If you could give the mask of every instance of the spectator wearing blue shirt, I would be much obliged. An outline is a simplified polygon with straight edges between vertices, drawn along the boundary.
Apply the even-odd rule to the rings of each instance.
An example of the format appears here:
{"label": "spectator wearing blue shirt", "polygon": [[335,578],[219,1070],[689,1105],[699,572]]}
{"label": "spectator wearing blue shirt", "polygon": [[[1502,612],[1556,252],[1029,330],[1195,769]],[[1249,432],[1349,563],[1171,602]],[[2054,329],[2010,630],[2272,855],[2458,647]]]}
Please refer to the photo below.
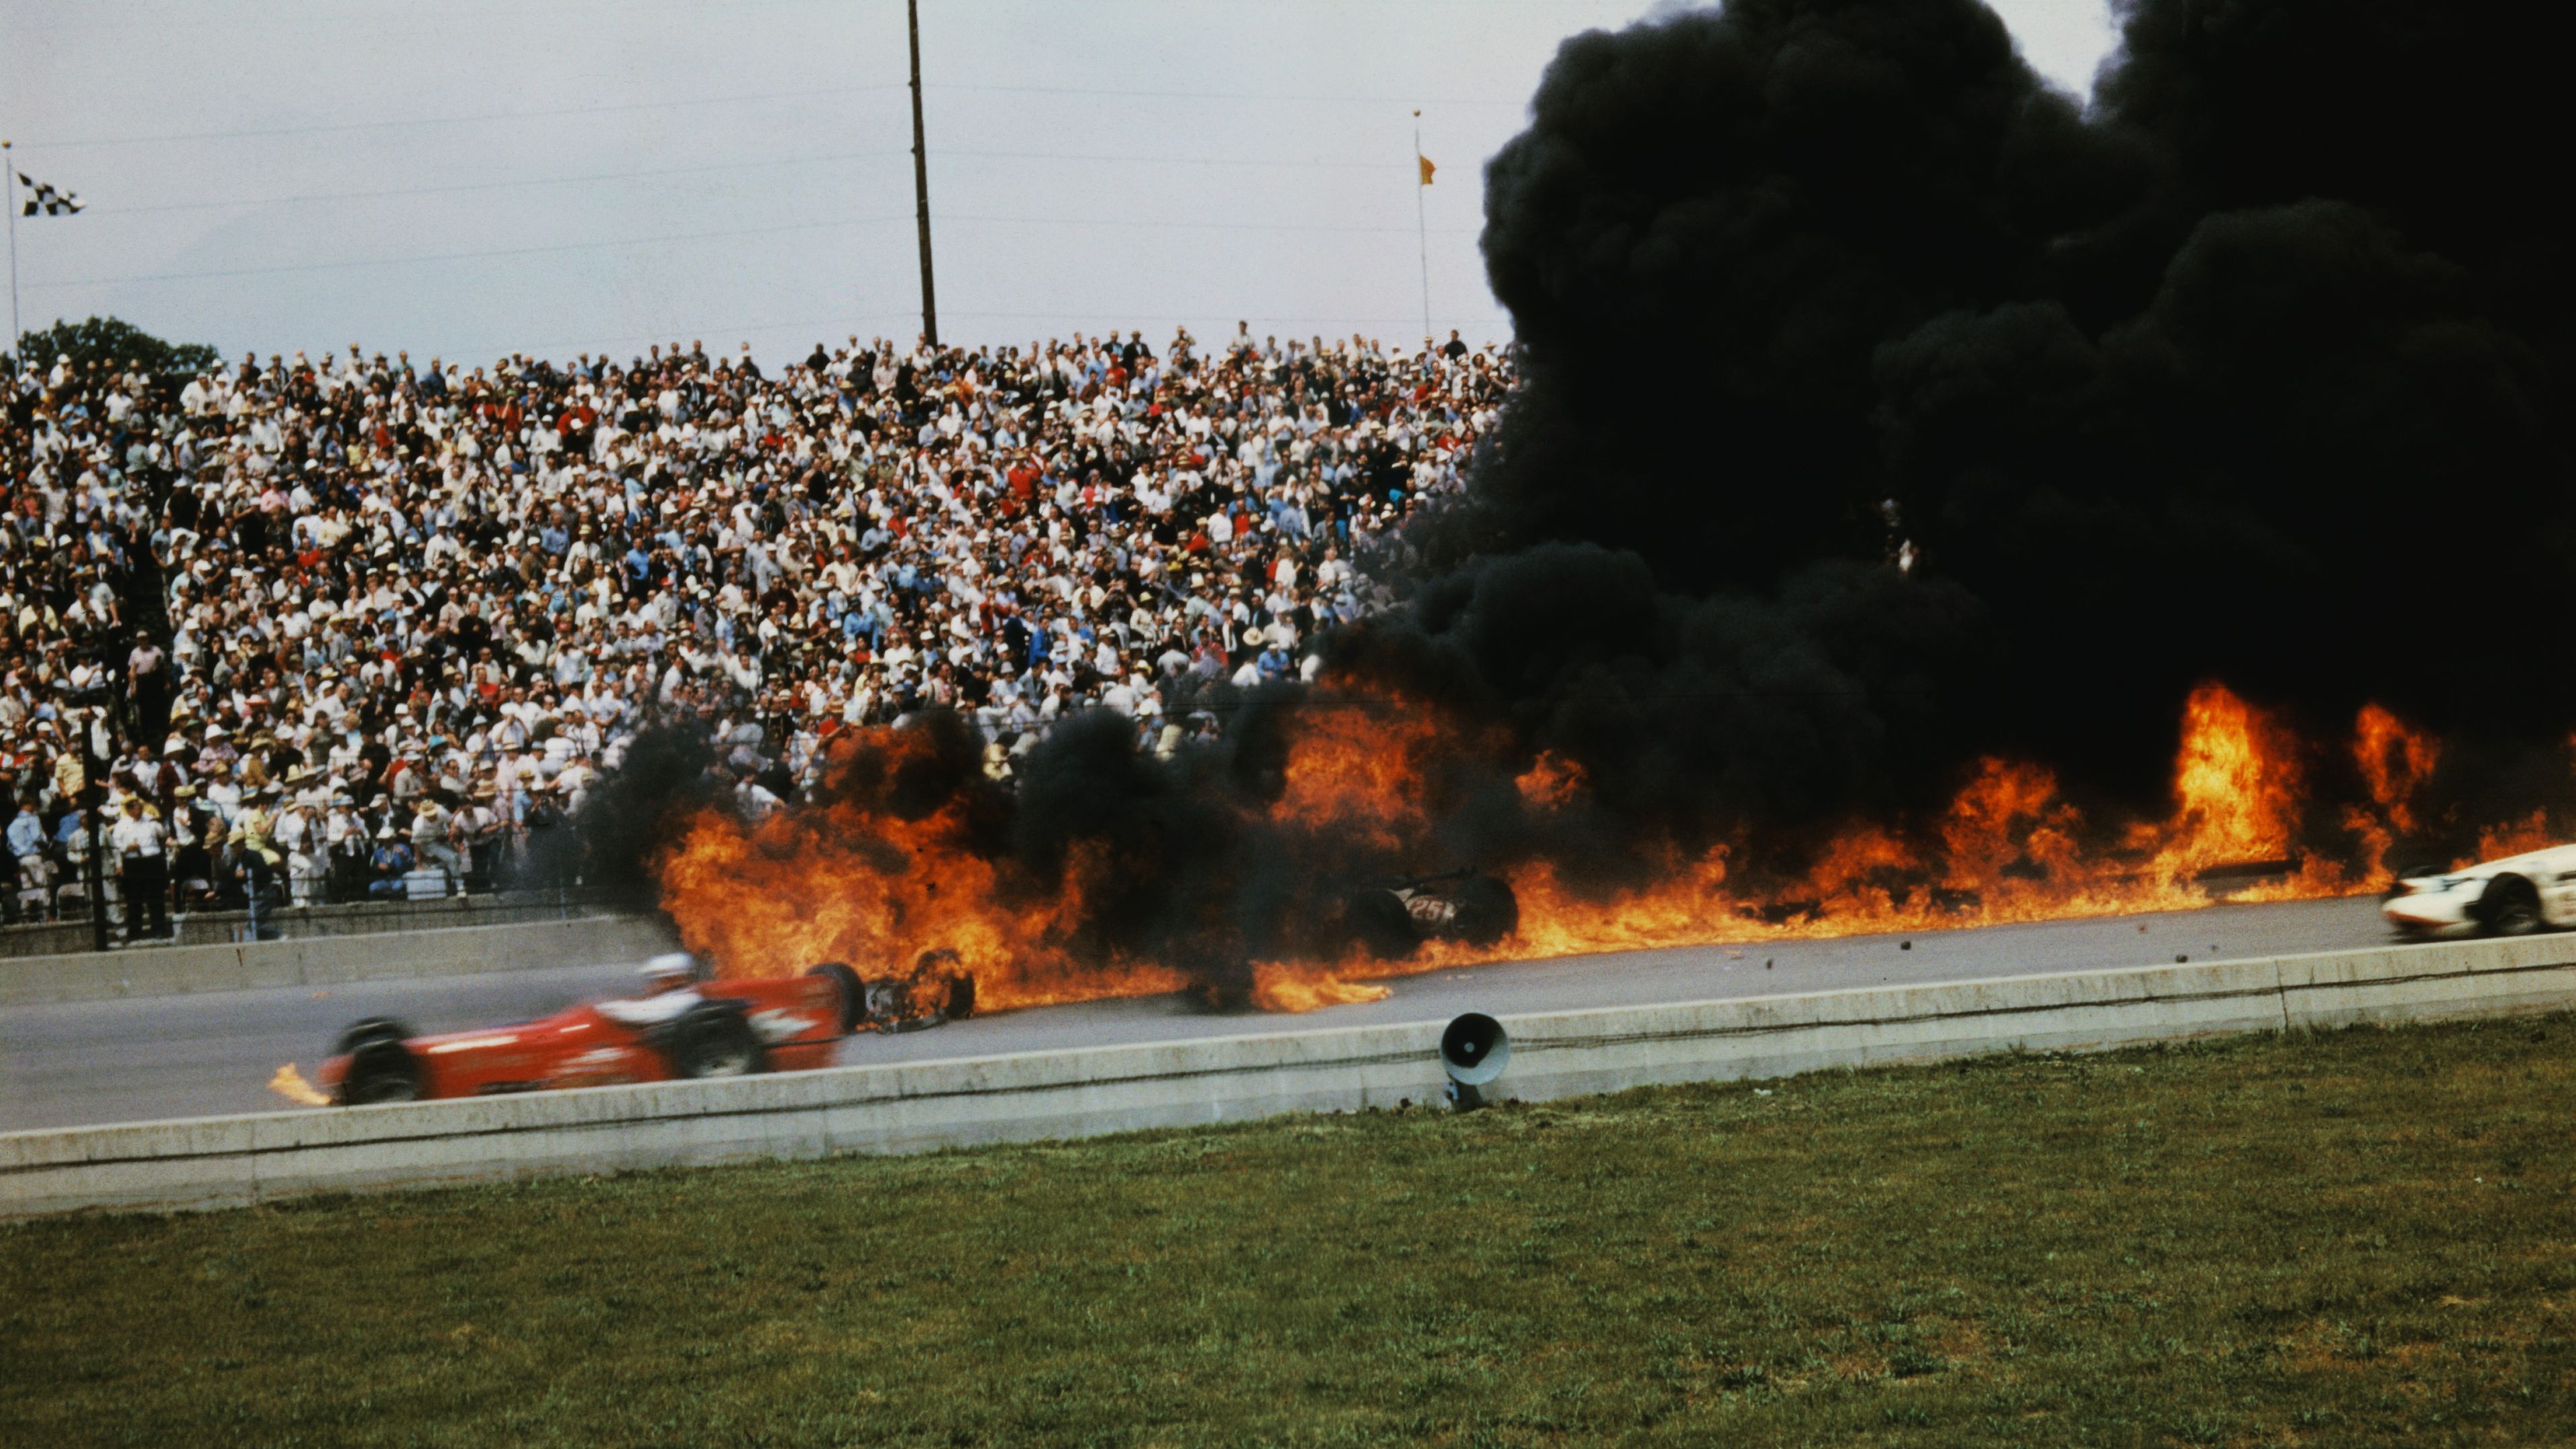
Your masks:
{"label": "spectator wearing blue shirt", "polygon": [[370,864],[372,877],[368,893],[375,898],[401,898],[406,892],[406,878],[413,869],[415,858],[410,845],[398,835],[389,822],[378,830],[378,844],[372,853]]}
{"label": "spectator wearing blue shirt", "polygon": [[[20,810],[7,829],[8,845],[15,864],[16,881],[6,896],[7,919],[14,922],[20,919],[20,891],[42,891],[49,887],[45,831],[32,799],[21,799]],[[45,909],[39,904],[34,917],[41,919]]]}
{"label": "spectator wearing blue shirt", "polygon": [[33,801],[22,799],[19,811],[8,827],[8,841],[12,855],[21,860],[31,855],[41,855],[46,841],[44,828]]}

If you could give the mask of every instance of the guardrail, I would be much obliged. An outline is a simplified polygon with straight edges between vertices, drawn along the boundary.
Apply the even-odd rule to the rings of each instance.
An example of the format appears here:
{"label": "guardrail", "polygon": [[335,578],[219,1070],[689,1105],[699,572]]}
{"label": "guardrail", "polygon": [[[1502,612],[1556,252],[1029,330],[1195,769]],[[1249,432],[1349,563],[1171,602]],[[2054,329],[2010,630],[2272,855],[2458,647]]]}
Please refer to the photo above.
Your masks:
{"label": "guardrail", "polygon": [[[609,913],[616,908],[602,900],[573,891],[513,890],[474,895],[281,907],[270,916],[282,938],[370,934],[473,925],[511,924]],[[92,951],[93,928],[85,916],[54,922],[0,925],[0,958],[80,954]],[[147,951],[190,945],[233,944],[248,936],[248,915],[242,910],[173,913],[171,941],[113,948]],[[122,935],[121,915],[116,915],[111,934]]]}
{"label": "guardrail", "polygon": [[[458,1101],[0,1134],[0,1216],[95,1208],[166,1210],[233,1206],[307,1194],[758,1159],[908,1151],[980,1142],[1039,1139],[1435,1100],[1441,1088],[1438,1020]],[[1502,1016],[1512,1035],[1511,1066],[1485,1097],[1539,1100],[1667,1082],[1776,1076],[1827,1068],[1935,1060],[2007,1050],[2093,1050],[2230,1033],[2547,1011],[2576,1005],[2576,939],[2542,937],[1562,1013]]]}
{"label": "guardrail", "polygon": [[504,925],[457,926],[403,932],[309,937],[257,943],[199,945],[37,957],[0,958],[0,1006],[347,982],[637,960],[674,947],[674,936],[656,917],[598,915]]}

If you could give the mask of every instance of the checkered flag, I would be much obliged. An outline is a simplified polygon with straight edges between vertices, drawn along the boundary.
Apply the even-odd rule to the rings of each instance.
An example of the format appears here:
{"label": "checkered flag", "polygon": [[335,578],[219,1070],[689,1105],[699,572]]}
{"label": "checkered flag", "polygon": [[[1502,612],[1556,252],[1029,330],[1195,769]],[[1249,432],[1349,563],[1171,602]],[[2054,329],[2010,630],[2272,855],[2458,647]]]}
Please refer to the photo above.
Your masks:
{"label": "checkered flag", "polygon": [[25,216],[77,214],[83,208],[73,193],[59,192],[51,185],[37,182],[22,172],[16,178],[30,194],[23,204],[21,214]]}

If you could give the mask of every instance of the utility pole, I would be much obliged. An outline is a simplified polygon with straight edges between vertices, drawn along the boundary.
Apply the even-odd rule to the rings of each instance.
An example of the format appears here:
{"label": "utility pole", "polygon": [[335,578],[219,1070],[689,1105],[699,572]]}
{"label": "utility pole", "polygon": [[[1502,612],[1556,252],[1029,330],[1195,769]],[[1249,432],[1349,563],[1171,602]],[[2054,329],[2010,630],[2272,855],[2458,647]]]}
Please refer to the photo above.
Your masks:
{"label": "utility pole", "polygon": [[918,16],[918,0],[907,0],[912,114],[923,325],[926,343],[935,349],[938,343],[933,267],[930,210],[928,196]]}

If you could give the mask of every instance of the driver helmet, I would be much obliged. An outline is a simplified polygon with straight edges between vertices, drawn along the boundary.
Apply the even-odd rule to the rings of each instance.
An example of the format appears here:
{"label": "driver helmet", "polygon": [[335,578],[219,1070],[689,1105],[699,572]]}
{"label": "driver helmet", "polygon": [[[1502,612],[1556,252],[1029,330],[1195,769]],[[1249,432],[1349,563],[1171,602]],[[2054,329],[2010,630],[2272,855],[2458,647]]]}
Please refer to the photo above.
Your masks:
{"label": "driver helmet", "polygon": [[639,970],[639,974],[649,980],[657,982],[672,980],[694,980],[699,974],[698,961],[688,952],[670,952],[651,957]]}

